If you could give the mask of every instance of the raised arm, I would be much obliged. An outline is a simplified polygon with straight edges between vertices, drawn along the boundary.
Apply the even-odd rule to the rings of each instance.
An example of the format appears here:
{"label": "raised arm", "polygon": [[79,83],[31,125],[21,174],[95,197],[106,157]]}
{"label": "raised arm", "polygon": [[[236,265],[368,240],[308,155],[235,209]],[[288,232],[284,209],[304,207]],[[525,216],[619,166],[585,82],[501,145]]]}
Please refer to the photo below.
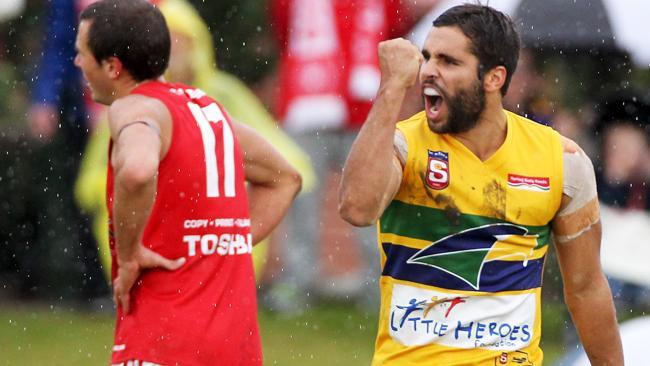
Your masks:
{"label": "raised arm", "polygon": [[408,41],[403,39],[394,39],[379,43],[378,49],[381,73],[381,81],[378,93],[372,108],[352,147],[344,167],[342,180],[339,192],[339,211],[343,219],[356,226],[366,226],[374,224],[381,215],[398,190],[402,177],[402,164],[394,147],[395,126],[407,89],[415,84],[422,57],[420,51]]}
{"label": "raised arm", "polygon": [[565,172],[564,195],[559,213],[553,221],[553,229],[556,248],[564,285],[564,297],[581,340],[592,365],[623,365],[623,353],[611,291],[601,267],[600,258],[601,228],[593,167],[589,159],[574,143],[573,150],[564,154]]}
{"label": "raised arm", "polygon": [[115,301],[122,307],[125,313],[129,312],[130,290],[143,269],[157,267],[173,270],[184,264],[184,258],[173,260],[167,259],[141,245],[142,236],[155,199],[158,165],[169,145],[171,118],[166,108],[161,102],[147,97],[134,95],[123,98],[115,102],[109,109],[109,126],[113,142],[112,161],[114,176],[113,215],[118,267],[118,273],[113,285]]}
{"label": "raised arm", "polygon": [[269,143],[250,127],[233,121],[233,128],[244,153],[246,179],[249,183],[248,189],[252,236],[254,245],[264,239],[277,225],[286,213],[293,200],[300,190],[302,181],[299,173]]}

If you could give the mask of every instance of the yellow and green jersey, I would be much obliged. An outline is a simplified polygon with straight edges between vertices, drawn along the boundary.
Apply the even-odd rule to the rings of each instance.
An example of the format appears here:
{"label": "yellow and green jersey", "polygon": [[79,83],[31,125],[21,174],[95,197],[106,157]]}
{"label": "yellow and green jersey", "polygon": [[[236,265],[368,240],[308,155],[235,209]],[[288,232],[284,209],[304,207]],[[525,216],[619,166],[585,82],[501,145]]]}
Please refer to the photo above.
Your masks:
{"label": "yellow and green jersey", "polygon": [[507,111],[507,135],[503,145],[488,159],[483,162],[453,136],[436,134],[429,130],[424,111],[397,125],[407,141],[408,153],[399,190],[379,221],[379,241],[382,267],[380,320],[373,365],[540,365],[543,359],[539,346],[541,326],[540,305],[543,266],[550,238],[549,223],[559,209],[562,196],[563,151],[559,134],[551,129]]}

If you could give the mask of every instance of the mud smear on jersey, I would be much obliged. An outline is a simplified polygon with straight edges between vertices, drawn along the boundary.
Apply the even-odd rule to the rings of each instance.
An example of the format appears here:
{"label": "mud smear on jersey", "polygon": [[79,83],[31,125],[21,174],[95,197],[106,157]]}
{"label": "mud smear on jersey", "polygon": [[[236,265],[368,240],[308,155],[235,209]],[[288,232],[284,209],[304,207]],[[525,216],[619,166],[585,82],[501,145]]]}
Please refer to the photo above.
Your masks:
{"label": "mud smear on jersey", "polygon": [[420,177],[425,191],[428,197],[437,204],[443,207],[443,210],[447,219],[451,225],[456,226],[460,225],[460,218],[461,214],[454,201],[450,196],[442,194],[438,194],[434,195],[429,187],[426,182],[426,178],[425,174],[421,174]]}
{"label": "mud smear on jersey", "polygon": [[461,214],[459,209],[457,208],[453,199],[449,196],[441,194],[437,194],[434,199],[434,202],[444,207],[445,217],[447,218],[451,225],[456,226],[460,225],[460,218]]}
{"label": "mud smear on jersey", "polygon": [[481,210],[489,216],[503,220],[505,219],[506,205],[506,192],[504,187],[495,180],[493,180],[483,188],[484,206]]}

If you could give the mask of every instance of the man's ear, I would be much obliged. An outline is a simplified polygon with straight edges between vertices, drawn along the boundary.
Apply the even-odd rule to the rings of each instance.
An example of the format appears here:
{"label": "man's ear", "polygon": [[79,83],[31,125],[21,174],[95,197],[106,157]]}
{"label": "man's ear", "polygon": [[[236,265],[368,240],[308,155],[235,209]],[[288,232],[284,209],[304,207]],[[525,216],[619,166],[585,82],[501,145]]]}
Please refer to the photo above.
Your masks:
{"label": "man's ear", "polygon": [[111,79],[115,79],[119,78],[122,74],[124,70],[123,64],[119,58],[112,56],[103,61],[102,62],[102,68],[106,71],[108,75]]}
{"label": "man's ear", "polygon": [[488,71],[485,75],[483,81],[483,86],[486,92],[500,91],[506,80],[507,74],[507,69],[503,66],[496,66]]}

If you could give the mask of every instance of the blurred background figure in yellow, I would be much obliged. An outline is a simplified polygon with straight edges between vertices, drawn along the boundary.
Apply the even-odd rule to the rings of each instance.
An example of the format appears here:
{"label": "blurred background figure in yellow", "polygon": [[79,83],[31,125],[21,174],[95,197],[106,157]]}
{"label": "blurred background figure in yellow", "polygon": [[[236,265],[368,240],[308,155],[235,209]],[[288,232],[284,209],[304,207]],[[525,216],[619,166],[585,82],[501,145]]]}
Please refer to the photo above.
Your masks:
{"label": "blurred background figure in yellow", "polygon": [[[315,175],[308,156],[280,129],[272,116],[251,90],[238,78],[217,68],[212,39],[208,28],[196,10],[185,0],[162,0],[157,3],[167,22],[171,33],[172,45],[170,64],[165,76],[168,81],[184,83],[201,89],[230,111],[232,118],[253,128],[264,136],[300,173],[303,178],[303,192],[309,192],[315,186]],[[108,218],[104,202],[106,183],[106,150],[109,138],[107,123],[99,123],[97,129],[91,138],[86,149],[76,187],[76,197],[83,209],[94,214],[94,223],[93,230],[99,246],[103,265],[108,275],[110,258],[108,246]],[[257,279],[261,275],[269,244],[266,241],[255,246],[253,255]]]}

